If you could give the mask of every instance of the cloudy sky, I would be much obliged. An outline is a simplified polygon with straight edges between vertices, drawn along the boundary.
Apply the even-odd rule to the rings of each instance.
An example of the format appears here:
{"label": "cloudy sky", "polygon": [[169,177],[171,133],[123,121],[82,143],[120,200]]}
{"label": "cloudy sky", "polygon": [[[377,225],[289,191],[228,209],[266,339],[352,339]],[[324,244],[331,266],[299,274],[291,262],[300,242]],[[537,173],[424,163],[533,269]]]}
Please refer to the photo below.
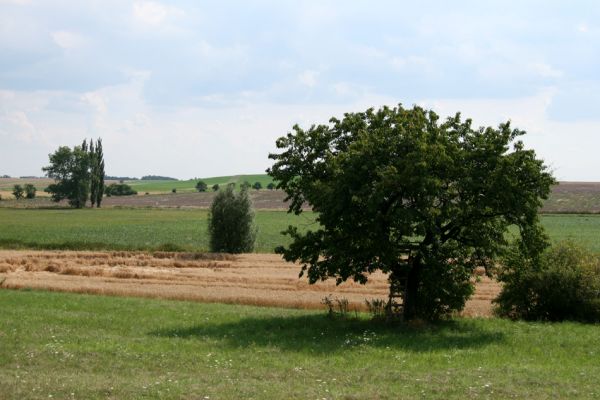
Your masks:
{"label": "cloudy sky", "polygon": [[289,131],[293,124],[324,123],[332,116],[386,104],[423,105],[448,116],[459,110],[482,126],[510,119],[515,126],[528,131],[525,143],[536,150],[561,180],[600,181],[600,2],[591,1],[315,1],[209,1],[41,0],[0,0],[0,175],[41,175],[49,154],[60,145],[78,145],[84,137],[103,137],[107,174],[135,176],[158,174],[186,178],[262,172],[270,165],[266,155],[274,149],[274,140]]}

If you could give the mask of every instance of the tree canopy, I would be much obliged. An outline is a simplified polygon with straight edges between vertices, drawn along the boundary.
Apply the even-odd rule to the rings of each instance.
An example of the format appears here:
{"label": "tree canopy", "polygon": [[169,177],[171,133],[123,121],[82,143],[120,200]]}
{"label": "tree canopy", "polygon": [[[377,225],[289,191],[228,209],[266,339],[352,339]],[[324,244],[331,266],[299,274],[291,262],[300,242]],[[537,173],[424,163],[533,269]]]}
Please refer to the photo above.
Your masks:
{"label": "tree canopy", "polygon": [[544,248],[545,238],[538,222],[537,211],[549,193],[554,180],[541,160],[518,139],[526,132],[512,128],[509,122],[493,127],[473,128],[471,119],[463,120],[459,113],[442,122],[436,113],[416,106],[409,110],[400,106],[347,114],[340,120],[332,118],[329,125],[314,125],[305,130],[295,125],[292,132],[277,140],[276,145],[281,152],[269,156],[275,162],[268,172],[285,192],[290,203],[289,212],[300,214],[306,202],[318,213],[315,228],[302,233],[291,225],[286,232],[292,239],[291,245],[276,249],[289,261],[302,263],[301,277],[306,272],[310,283],[332,277],[339,283],[349,279],[365,284],[369,274],[379,270],[389,274],[390,288],[389,310],[396,306],[406,319],[419,318],[433,319],[462,308],[473,291],[472,274],[476,267],[490,268],[507,247],[505,235],[509,226],[517,226],[524,246],[537,254]]}
{"label": "tree canopy", "polygon": [[60,201],[66,198],[70,205],[77,208],[84,207],[88,199],[92,199],[92,207],[95,203],[99,208],[104,190],[104,164],[101,139],[98,139],[95,149],[91,140],[89,148],[85,139],[81,146],[76,146],[72,149],[67,146],[61,146],[54,153],[49,155],[50,164],[42,169],[47,176],[54,179],[55,183],[49,185],[46,191],[50,193],[53,201]]}

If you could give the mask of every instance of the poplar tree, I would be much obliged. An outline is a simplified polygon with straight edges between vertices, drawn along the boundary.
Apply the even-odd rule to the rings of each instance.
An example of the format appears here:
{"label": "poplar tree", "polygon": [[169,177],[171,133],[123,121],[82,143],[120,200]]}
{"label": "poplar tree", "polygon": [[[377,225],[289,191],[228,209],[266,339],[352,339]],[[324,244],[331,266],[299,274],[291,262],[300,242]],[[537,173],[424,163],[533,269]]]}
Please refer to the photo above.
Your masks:
{"label": "poplar tree", "polygon": [[103,196],[105,184],[104,182],[105,172],[105,164],[103,156],[102,139],[98,138],[96,143],[95,154],[95,168],[94,175],[96,179],[96,183],[95,202],[97,207],[100,208]]}

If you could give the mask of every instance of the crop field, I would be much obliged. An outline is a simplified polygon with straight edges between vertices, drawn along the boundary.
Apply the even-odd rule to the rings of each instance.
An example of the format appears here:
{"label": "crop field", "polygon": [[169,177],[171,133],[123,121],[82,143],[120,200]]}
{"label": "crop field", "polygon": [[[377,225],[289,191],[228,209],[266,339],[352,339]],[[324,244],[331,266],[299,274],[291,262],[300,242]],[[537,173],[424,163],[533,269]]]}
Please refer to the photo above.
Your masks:
{"label": "crop field", "polygon": [[[198,253],[180,253],[158,252],[153,253],[131,252],[90,252],[0,251],[0,279],[4,288],[31,288],[73,292],[128,296],[136,296],[198,301],[300,308],[323,308],[322,299],[327,297],[349,300],[350,310],[365,310],[365,299],[386,299],[388,291],[387,275],[374,273],[366,286],[350,281],[336,287],[334,280],[309,285],[306,279],[297,277],[301,267],[282,260],[280,256],[273,254],[259,254],[229,255]],[[491,316],[491,301],[499,292],[498,284],[483,277],[477,285],[477,292],[466,308],[464,316]]]}
{"label": "crop field", "polygon": [[[167,250],[208,251],[207,220],[207,209],[111,208],[75,210],[67,209],[28,209],[0,208],[0,248],[59,249],[84,250]],[[600,253],[600,240],[598,240],[600,229],[600,215],[585,214],[581,215],[570,214],[558,215],[550,214],[541,216],[542,222],[552,240],[571,240]],[[299,226],[301,230],[315,228],[313,212],[306,212],[298,216],[288,214],[284,211],[256,210],[256,222],[258,229],[256,251],[260,253],[271,253],[276,246],[288,244],[288,238],[279,233],[291,224]]]}
{"label": "crop field", "polygon": [[430,326],[392,326],[373,323],[363,315],[346,319],[328,319],[322,311],[244,306],[16,290],[0,290],[0,303],[4,307],[0,317],[0,397],[19,399],[243,399],[452,399],[478,398],[497,399],[518,398],[539,399],[562,398],[595,399],[600,395],[598,352],[600,336],[597,326],[571,323],[551,324],[514,322],[496,319],[461,319]]}
{"label": "crop field", "polygon": [[[109,208],[76,210],[66,209],[15,209],[1,208],[0,213],[0,247],[9,248],[115,250],[169,250],[208,251],[207,221],[208,211],[203,209],[129,209]],[[290,224],[298,224],[302,230],[314,223],[312,214],[296,216],[280,211],[262,211],[256,212],[256,222],[258,229],[256,252],[271,253],[276,246],[286,243],[286,238],[279,233]]]}

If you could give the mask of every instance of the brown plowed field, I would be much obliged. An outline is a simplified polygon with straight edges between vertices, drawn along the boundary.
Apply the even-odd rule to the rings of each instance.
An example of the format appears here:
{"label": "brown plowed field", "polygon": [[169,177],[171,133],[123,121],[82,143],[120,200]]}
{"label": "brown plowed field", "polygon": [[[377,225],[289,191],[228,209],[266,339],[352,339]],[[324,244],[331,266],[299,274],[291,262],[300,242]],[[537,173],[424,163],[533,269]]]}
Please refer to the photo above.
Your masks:
{"label": "brown plowed field", "polygon": [[[0,286],[6,288],[36,288],[60,291],[123,296],[133,296],[213,302],[301,308],[323,308],[321,301],[326,295],[349,299],[350,309],[365,310],[365,299],[386,298],[388,288],[386,276],[382,274],[374,274],[366,286],[349,281],[337,287],[332,280],[309,286],[305,278],[298,278],[299,266],[284,262],[280,256],[272,254],[254,254],[232,255],[180,253],[102,252],[33,251],[0,251]],[[491,300],[499,293],[499,284],[484,277],[477,285],[476,294],[467,304],[464,314],[470,316],[489,316],[491,312]]]}

